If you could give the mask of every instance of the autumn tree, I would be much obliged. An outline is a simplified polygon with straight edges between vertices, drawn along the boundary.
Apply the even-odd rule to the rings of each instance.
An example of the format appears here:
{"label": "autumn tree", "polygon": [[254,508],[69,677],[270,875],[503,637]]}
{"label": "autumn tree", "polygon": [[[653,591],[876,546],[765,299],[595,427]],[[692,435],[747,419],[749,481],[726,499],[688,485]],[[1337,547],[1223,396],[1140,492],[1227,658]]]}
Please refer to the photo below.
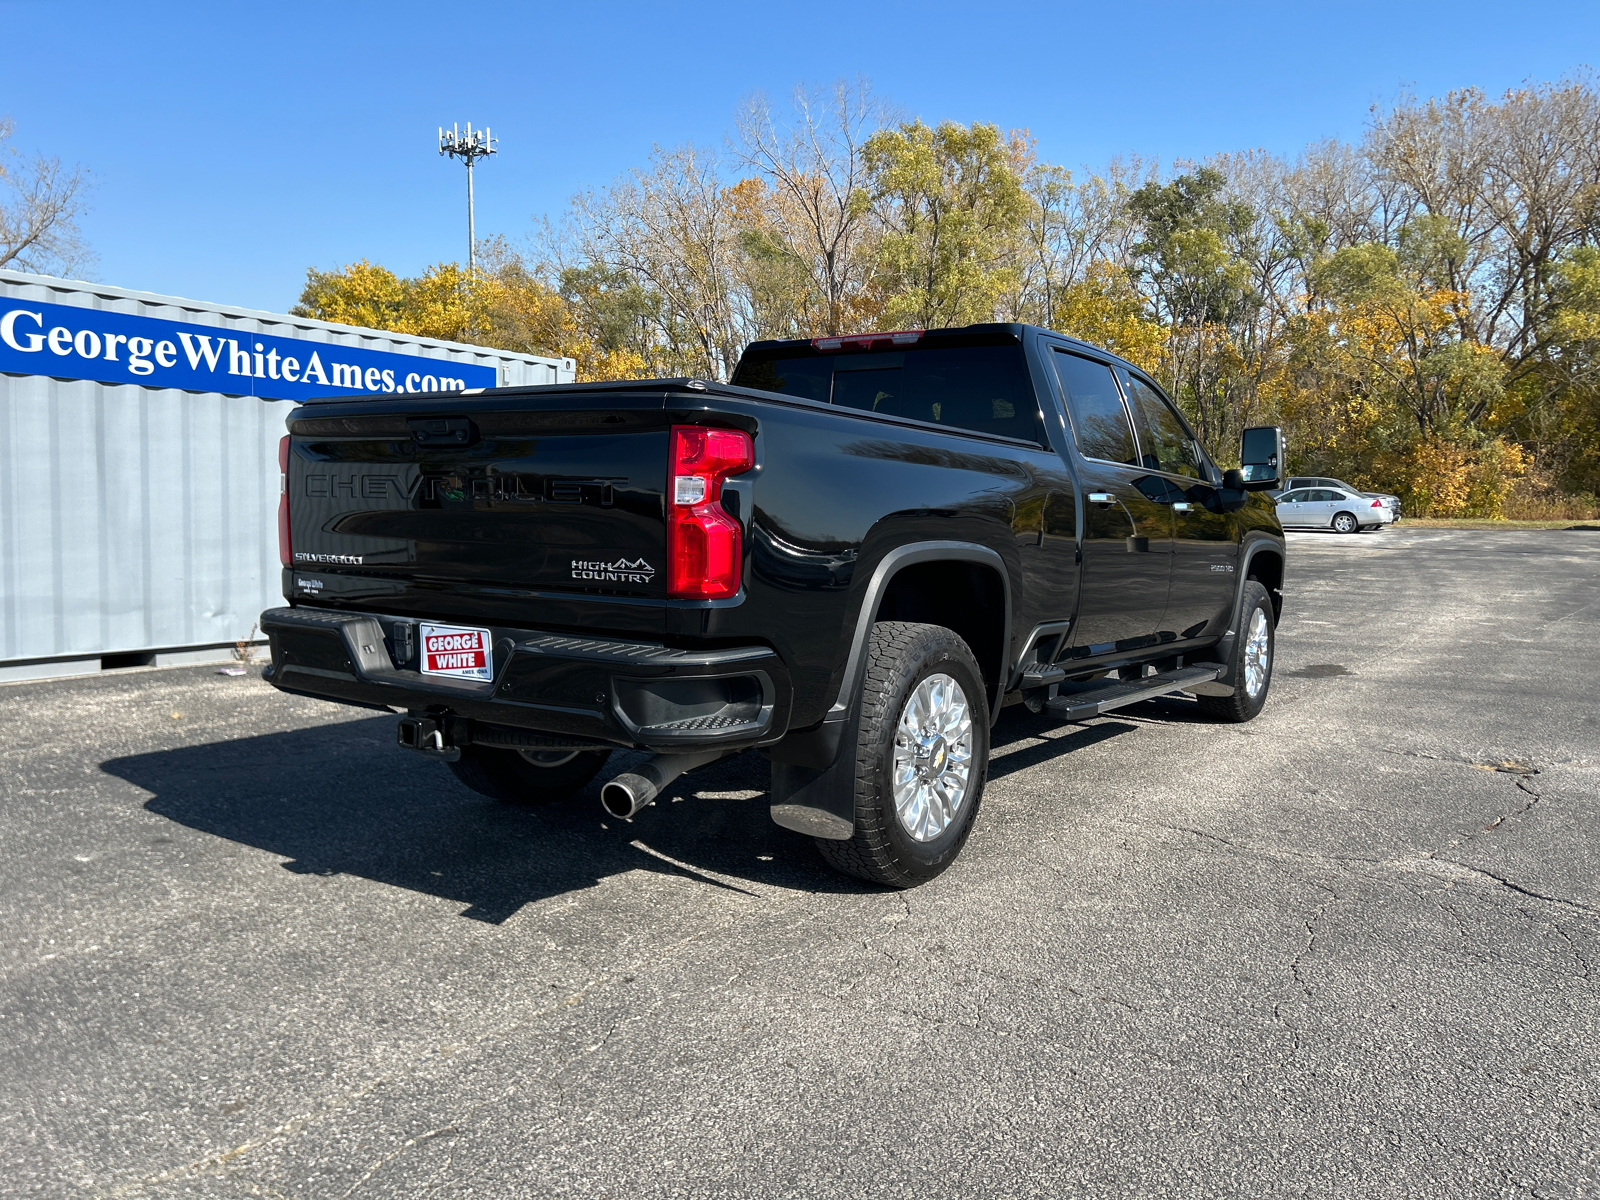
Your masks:
{"label": "autumn tree", "polygon": [[762,306],[771,315],[762,323],[769,331],[788,325],[797,336],[840,334],[863,328],[877,315],[870,286],[879,229],[873,218],[865,151],[866,140],[883,120],[888,110],[872,97],[865,81],[840,82],[825,90],[796,89],[790,121],[780,125],[763,95],[750,99],[737,119],[738,160],[756,173],[737,205],[743,248],[761,283],[788,291],[790,311],[780,318],[775,297]]}
{"label": "autumn tree", "polygon": [[1239,247],[1249,240],[1255,217],[1249,206],[1226,195],[1226,177],[1215,166],[1203,166],[1165,183],[1149,182],[1131,195],[1127,207],[1142,229],[1142,239],[1131,248],[1148,289],[1153,315],[1167,328],[1167,348],[1162,373],[1174,393],[1186,402],[1204,440],[1215,445],[1238,429],[1232,415],[1240,363],[1238,335],[1262,305]]}
{"label": "autumn tree", "polygon": [[716,155],[689,144],[668,150],[657,149],[647,167],[635,170],[601,191],[576,196],[557,256],[572,265],[594,266],[632,278],[651,298],[662,359],[683,374],[725,379],[754,332],[750,307],[739,288],[740,248],[736,197],[722,176]]}
{"label": "autumn tree", "polygon": [[999,299],[1016,281],[1015,245],[1029,210],[1022,179],[1029,165],[1027,144],[1019,137],[1009,139],[993,124],[944,122],[934,128],[915,121],[875,133],[863,148],[872,204],[882,228],[874,283],[883,296],[883,314],[888,324],[906,327],[940,327],[993,319]]}

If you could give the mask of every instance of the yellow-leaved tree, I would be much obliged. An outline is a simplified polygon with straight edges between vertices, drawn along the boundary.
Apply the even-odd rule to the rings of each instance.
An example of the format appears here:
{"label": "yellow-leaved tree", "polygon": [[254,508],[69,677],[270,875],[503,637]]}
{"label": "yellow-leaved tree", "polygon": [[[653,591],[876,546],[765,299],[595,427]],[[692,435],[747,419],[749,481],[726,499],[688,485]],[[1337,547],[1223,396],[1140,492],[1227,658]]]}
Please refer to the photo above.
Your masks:
{"label": "yellow-leaved tree", "polygon": [[1105,260],[1089,264],[1083,278],[1062,288],[1055,299],[1055,327],[1058,331],[1109,350],[1149,372],[1156,372],[1161,362],[1166,342],[1166,329],[1158,322],[1149,318],[1144,300],[1133,284],[1126,269]]}
{"label": "yellow-leaved tree", "polygon": [[1022,185],[1028,147],[1022,136],[1008,139],[993,124],[944,122],[933,128],[918,121],[879,131],[863,147],[869,192],[882,232],[876,248],[875,288],[882,297],[882,316],[890,326],[932,328],[993,320],[999,299],[1016,284],[1015,250],[1030,206]]}
{"label": "yellow-leaved tree", "polygon": [[402,278],[386,268],[363,259],[332,271],[309,270],[304,290],[292,314],[326,321],[543,356],[573,358],[579,380],[629,378],[648,373],[642,357],[632,351],[605,348],[578,323],[581,310],[535,275],[520,256],[501,240],[491,240],[483,245],[484,266],[473,276],[455,263],[436,264],[415,278]]}

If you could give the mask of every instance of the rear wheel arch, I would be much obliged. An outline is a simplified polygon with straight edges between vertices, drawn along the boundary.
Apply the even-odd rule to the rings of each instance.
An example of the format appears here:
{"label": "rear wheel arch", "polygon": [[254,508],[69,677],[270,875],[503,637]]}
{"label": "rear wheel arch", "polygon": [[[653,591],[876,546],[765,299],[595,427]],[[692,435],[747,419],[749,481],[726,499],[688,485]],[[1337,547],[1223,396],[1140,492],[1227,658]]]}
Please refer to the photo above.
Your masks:
{"label": "rear wheel arch", "polygon": [[874,607],[872,622],[897,621],[933,625],[951,629],[966,642],[978,662],[993,710],[1006,678],[1010,621],[996,622],[995,612],[1010,610],[1003,570],[983,561],[959,558],[925,560],[903,564],[887,579]]}
{"label": "rear wheel arch", "polygon": [[[905,569],[926,564],[963,564],[975,564],[991,572],[986,578],[998,582],[1000,599],[999,622],[990,613],[990,623],[999,625],[999,657],[988,663],[979,658],[986,685],[990,684],[992,671],[996,680],[990,699],[992,722],[1000,711],[1003,681],[1011,634],[1011,589],[1007,563],[996,550],[975,542],[933,540],[910,543],[888,551],[878,561],[864,587],[862,599],[851,626],[847,627],[850,640],[836,698],[823,723],[843,721],[853,701],[860,679],[871,628],[880,617],[880,607],[896,577]],[[911,582],[901,586],[911,591]]]}

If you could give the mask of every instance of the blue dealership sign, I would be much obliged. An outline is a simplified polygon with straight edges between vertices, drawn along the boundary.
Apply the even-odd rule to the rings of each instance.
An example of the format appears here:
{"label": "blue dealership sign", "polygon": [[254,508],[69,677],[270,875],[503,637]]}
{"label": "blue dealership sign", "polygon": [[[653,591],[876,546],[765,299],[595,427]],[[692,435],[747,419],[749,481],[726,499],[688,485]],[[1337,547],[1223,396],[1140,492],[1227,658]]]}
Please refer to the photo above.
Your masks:
{"label": "blue dealership sign", "polygon": [[402,392],[452,391],[498,386],[498,368],[420,355],[371,350],[328,341],[265,334],[75,306],[7,299],[0,303],[0,372],[294,400],[320,396]]}

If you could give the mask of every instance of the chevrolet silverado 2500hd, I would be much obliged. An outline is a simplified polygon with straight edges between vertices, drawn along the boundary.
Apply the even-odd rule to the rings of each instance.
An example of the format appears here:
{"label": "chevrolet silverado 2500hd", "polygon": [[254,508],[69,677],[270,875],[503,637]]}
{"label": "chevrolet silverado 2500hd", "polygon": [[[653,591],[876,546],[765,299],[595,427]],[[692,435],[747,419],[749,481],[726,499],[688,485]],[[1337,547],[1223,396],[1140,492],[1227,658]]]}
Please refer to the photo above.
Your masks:
{"label": "chevrolet silverado 2500hd", "polygon": [[1251,720],[1269,693],[1286,548],[1267,490],[1278,481],[1284,448],[1277,428],[1245,430],[1240,469],[1220,471],[1161,388],[1125,360],[1041,328],[1001,324],[751,344],[730,381],[649,380],[311,401],[292,412],[283,444],[280,528],[286,606],[262,614],[273,656],[266,677],[284,691],[398,712],[399,744],[445,761],[469,787],[503,800],[552,801],[584,788],[619,746],[653,754],[601,788],[607,809],[629,818],[682,771],[755,747],[772,761],[772,818],[811,837],[836,868],[889,885],[912,886],[941,872],[962,848],[981,804],[992,723],[1009,702],[1076,722],[1151,696],[1187,691],[1216,720]]}

